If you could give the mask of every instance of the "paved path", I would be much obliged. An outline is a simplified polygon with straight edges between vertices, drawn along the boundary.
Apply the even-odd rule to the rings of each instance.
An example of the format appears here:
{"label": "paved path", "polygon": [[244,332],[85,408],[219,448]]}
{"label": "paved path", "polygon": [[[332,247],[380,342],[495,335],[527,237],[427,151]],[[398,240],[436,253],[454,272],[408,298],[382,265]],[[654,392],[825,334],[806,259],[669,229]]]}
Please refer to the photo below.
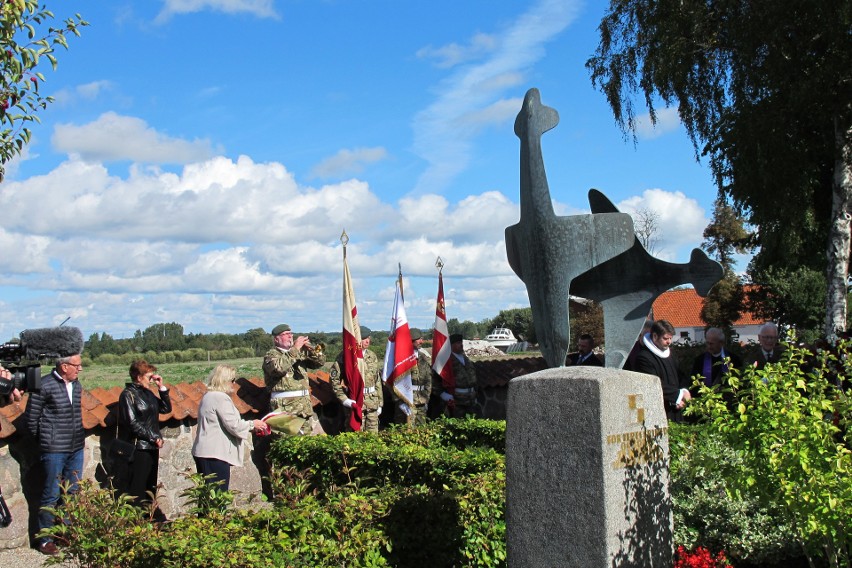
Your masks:
{"label": "paved path", "polygon": [[[11,568],[40,568],[44,565],[44,561],[47,557],[36,550],[31,548],[20,548],[8,550],[0,550],[0,566]],[[71,562],[65,562],[60,566],[72,566]]]}

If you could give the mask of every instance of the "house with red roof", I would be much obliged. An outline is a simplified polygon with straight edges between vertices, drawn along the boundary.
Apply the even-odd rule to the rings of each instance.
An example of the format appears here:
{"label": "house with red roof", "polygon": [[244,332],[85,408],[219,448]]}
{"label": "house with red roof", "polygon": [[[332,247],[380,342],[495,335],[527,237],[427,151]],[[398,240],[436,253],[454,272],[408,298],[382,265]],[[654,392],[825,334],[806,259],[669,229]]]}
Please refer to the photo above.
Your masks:
{"label": "house with red roof", "polygon": [[[708,327],[701,317],[701,312],[704,305],[704,299],[699,296],[693,288],[681,288],[667,291],[659,296],[653,303],[653,319],[663,319],[669,321],[675,328],[675,341],[689,341],[701,343],[704,341],[704,331]],[[736,334],[732,339],[743,344],[751,341],[756,342],[759,328],[764,322],[749,312],[743,312],[733,326]]]}

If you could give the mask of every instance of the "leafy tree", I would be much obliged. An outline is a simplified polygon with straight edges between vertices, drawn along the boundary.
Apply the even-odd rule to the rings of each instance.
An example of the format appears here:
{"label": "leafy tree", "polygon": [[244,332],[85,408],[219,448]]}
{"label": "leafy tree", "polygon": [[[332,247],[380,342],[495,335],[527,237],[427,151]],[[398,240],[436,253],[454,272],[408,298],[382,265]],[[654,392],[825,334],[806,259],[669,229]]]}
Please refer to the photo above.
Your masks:
{"label": "leafy tree", "polygon": [[734,253],[746,253],[748,249],[746,244],[749,237],[742,218],[735,210],[722,200],[717,199],[711,223],[705,228],[703,248],[720,262],[724,272],[722,280],[716,284],[706,298],[701,314],[702,319],[710,326],[719,327],[729,336],[733,329],[733,325],[739,318],[744,307],[744,294],[742,284],[734,271]]}
{"label": "leafy tree", "polygon": [[594,56],[587,61],[593,83],[603,91],[618,123],[625,132],[636,132],[636,108],[633,97],[638,94],[655,124],[658,104],[675,105],[698,154],[707,154],[721,197],[730,198],[734,207],[757,229],[755,243],[761,247],[755,259],[755,268],[807,266],[826,273],[825,331],[829,336],[846,326],[846,291],[852,230],[849,211],[852,204],[852,51],[849,47],[852,0],[813,2],[743,0],[736,2],[701,0],[612,0],[600,26],[600,43]]}
{"label": "leafy tree", "polygon": [[521,336],[525,340],[533,343],[537,342],[534,326],[531,308],[521,308],[501,310],[493,320],[494,327],[508,327],[520,340]]}
{"label": "leafy tree", "polygon": [[103,352],[100,345],[100,336],[96,333],[92,333],[84,345],[84,350],[86,354],[89,358],[93,358],[98,356]]}
{"label": "leafy tree", "polygon": [[826,287],[824,274],[804,265],[795,269],[770,267],[760,271],[754,278],[757,285],[748,295],[747,304],[753,313],[764,319],[778,321],[791,325],[797,329],[800,339],[806,342],[811,342],[819,336],[817,332],[822,321],[821,312]]}
{"label": "leafy tree", "polygon": [[461,322],[456,318],[452,318],[447,322],[448,326],[448,330],[450,334],[461,333],[466,339],[471,339],[475,337],[483,338],[487,333],[483,333],[483,328],[482,326],[468,320]]}
{"label": "leafy tree", "polygon": [[160,351],[179,350],[184,348],[185,345],[183,325],[173,322],[171,323],[161,323],[150,326],[142,332],[142,343],[141,347],[143,351]]}
{"label": "leafy tree", "polygon": [[255,355],[260,356],[264,355],[268,350],[272,348],[274,343],[271,335],[262,328],[254,328],[249,330],[243,335],[243,339],[254,351]]}
{"label": "leafy tree", "polygon": [[55,49],[57,45],[67,49],[67,35],[80,36],[79,28],[89,25],[79,14],[64,20],[61,28],[55,28],[47,24],[54,18],[54,14],[35,0],[8,0],[0,4],[0,71],[2,75],[0,86],[0,182],[4,173],[3,165],[22,152],[24,145],[29,142],[31,134],[28,124],[39,121],[38,113],[46,108],[54,99],[41,94],[39,89],[44,77],[39,69],[43,68],[46,59],[55,70],[57,63]]}
{"label": "leafy tree", "polygon": [[576,347],[577,341],[582,334],[589,334],[594,338],[596,345],[601,345],[605,344],[603,310],[601,305],[592,301],[585,303],[571,301],[569,304],[569,311],[570,319],[569,321],[572,343],[569,347],[569,351],[574,351]]}

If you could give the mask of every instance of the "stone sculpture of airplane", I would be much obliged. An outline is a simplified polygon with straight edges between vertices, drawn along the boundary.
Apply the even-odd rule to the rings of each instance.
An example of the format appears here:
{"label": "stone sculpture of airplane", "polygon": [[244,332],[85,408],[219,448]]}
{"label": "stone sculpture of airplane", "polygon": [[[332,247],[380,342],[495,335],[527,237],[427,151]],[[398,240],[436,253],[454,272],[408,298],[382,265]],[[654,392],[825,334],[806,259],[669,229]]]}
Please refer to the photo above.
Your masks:
{"label": "stone sculpture of airplane", "polygon": [[[676,286],[690,283],[699,295],[705,297],[711,289],[723,276],[723,267],[699,249],[693,249],[689,263],[671,263],[652,257],[636,237],[631,249],[595,267],[571,281],[570,294],[596,301],[603,306],[606,349],[606,367],[622,368],[631,348],[650,313],[653,302],[662,293]],[[588,192],[592,215],[619,212],[613,203],[601,192],[593,189]]]}
{"label": "stone sculpture of airplane", "polygon": [[505,237],[509,264],[526,286],[531,305],[535,328],[543,356],[550,367],[564,366],[569,345],[568,299],[571,294],[600,302],[603,307],[608,367],[621,368],[657,296],[672,287],[690,281],[702,297],[722,276],[722,267],[696,248],[689,264],[673,264],[652,257],[636,238],[631,217],[619,211],[604,195],[596,190],[589,191],[592,215],[556,216],[553,210],[541,149],[541,135],[558,124],[558,112],[541,104],[539,90],[529,89],[515,123],[515,133],[520,139],[520,195],[521,213],[519,223],[506,228]]}
{"label": "stone sculpture of airplane", "polygon": [[530,89],[526,94],[522,108],[516,119],[514,129],[521,142],[520,161],[520,222],[505,229],[505,237],[509,264],[526,286],[532,309],[536,334],[543,356],[550,367],[564,366],[569,344],[569,325],[568,300],[571,281],[576,277],[630,249],[636,239],[630,215],[616,212],[591,215],[557,216],[553,210],[541,149],[541,135],[558,124],[558,113],[553,109],[542,105],[538,89]]}

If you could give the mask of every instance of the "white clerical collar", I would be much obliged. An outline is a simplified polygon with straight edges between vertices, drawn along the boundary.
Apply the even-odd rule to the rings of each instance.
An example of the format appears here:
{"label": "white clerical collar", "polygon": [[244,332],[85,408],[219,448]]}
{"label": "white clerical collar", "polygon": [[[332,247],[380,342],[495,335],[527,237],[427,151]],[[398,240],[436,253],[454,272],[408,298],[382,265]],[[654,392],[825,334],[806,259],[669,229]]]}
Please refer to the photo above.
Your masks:
{"label": "white clerical collar", "polygon": [[643,342],[648,349],[657,356],[661,358],[665,358],[669,357],[670,353],[670,349],[660,350],[652,341],[650,333],[646,333],[643,337]]}

